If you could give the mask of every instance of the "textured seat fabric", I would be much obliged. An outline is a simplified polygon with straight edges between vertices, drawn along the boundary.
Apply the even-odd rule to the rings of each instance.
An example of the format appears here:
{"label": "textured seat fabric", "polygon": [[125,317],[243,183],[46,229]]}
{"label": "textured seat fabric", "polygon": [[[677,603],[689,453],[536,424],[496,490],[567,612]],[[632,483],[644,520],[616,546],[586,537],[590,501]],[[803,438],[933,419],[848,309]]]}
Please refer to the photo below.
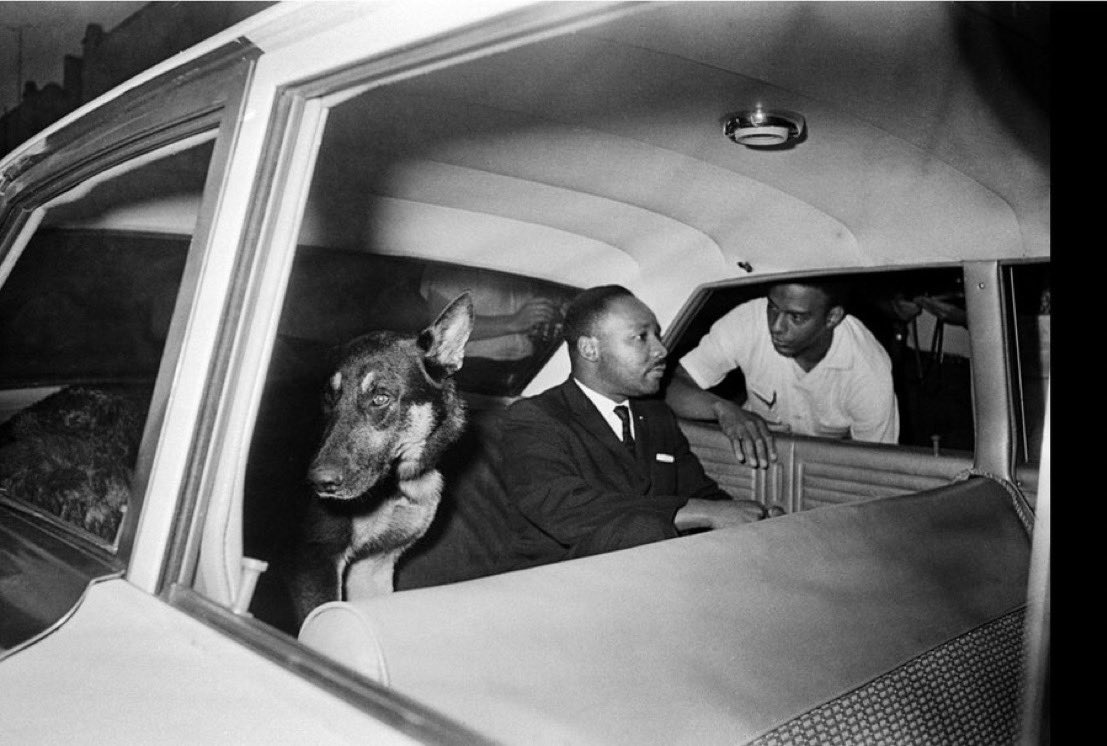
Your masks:
{"label": "textured seat fabric", "polygon": [[957,744],[984,746],[1016,743],[1019,736],[1019,707],[1022,703],[1021,683],[1025,668],[1022,652],[1025,609],[1018,609],[944,644],[854,690],[808,712],[758,738],[751,746],[820,746],[824,744],[910,744],[914,746]]}
{"label": "textured seat fabric", "polygon": [[316,610],[301,629],[302,641],[505,743],[732,744],[751,741],[1023,606],[1025,602],[1030,541],[1002,486],[978,477],[927,492],[830,507],[572,561],[348,604],[331,604]]}

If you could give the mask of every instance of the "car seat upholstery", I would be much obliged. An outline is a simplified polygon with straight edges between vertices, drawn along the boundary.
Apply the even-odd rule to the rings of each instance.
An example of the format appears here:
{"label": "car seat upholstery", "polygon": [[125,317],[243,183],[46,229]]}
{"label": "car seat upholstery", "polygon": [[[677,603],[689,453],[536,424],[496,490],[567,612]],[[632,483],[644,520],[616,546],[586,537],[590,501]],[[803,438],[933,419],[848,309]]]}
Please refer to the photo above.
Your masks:
{"label": "car seat upholstery", "polygon": [[[350,603],[329,603],[315,610],[301,627],[300,640],[358,671],[507,743],[741,743],[760,736],[1024,607],[1031,541],[1005,487],[988,479],[976,477],[928,491],[833,506],[582,559]],[[965,697],[990,698],[995,689],[969,687]],[[924,683],[915,695],[934,698],[943,692]],[[983,712],[987,701],[964,703]]]}
{"label": "car seat upholstery", "polygon": [[439,463],[445,486],[437,514],[427,534],[401,558],[395,573],[395,588],[401,590],[456,582],[504,571],[511,567],[511,529],[508,517],[507,493],[498,472],[501,459],[500,426],[504,410],[500,407],[476,408],[470,405],[465,432]]}

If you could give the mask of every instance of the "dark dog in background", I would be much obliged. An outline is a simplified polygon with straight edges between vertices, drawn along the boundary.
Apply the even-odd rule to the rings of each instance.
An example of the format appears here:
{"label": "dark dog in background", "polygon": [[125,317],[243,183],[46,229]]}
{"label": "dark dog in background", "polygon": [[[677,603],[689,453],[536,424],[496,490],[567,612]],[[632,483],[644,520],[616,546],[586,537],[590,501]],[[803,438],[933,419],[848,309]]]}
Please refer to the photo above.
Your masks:
{"label": "dark dog in background", "polygon": [[65,388],[24,409],[0,425],[0,494],[18,499],[99,537],[109,544],[114,543],[130,499],[134,467],[152,387],[143,385],[78,385]]}
{"label": "dark dog in background", "polygon": [[472,301],[466,292],[447,305],[434,323],[416,335],[376,330],[344,346],[340,363],[328,382],[324,401],[325,431],[307,476],[315,494],[297,554],[292,580],[293,598],[300,621],[317,605],[334,600],[352,600],[392,592],[394,567],[400,555],[422,537],[433,520],[442,492],[442,476],[435,466],[442,453],[460,437],[465,423],[464,401],[458,396],[453,375],[461,368],[474,317]]}

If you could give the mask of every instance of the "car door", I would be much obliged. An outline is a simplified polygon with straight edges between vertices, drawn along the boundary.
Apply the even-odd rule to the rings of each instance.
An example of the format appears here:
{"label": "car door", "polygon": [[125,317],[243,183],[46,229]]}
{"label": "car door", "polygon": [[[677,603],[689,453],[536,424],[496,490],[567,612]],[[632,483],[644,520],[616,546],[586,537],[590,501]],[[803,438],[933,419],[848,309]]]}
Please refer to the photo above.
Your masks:
{"label": "car door", "polygon": [[[206,185],[225,163],[227,137],[219,138],[220,127],[232,125],[254,53],[242,44],[231,44],[198,60],[186,78],[155,77],[131,88],[70,125],[57,128],[32,150],[10,160],[0,179],[3,234],[0,238],[0,485],[0,524],[3,532],[2,647],[12,647],[47,629],[75,604],[91,580],[125,574],[156,579],[160,574],[155,545],[137,540],[139,519],[173,514],[176,491],[159,489],[154,483],[169,473],[153,470],[184,335],[184,320],[193,303],[215,190],[207,190],[209,210],[200,209]],[[168,86],[175,90],[171,98],[158,95]],[[188,437],[183,430],[167,436]]]}

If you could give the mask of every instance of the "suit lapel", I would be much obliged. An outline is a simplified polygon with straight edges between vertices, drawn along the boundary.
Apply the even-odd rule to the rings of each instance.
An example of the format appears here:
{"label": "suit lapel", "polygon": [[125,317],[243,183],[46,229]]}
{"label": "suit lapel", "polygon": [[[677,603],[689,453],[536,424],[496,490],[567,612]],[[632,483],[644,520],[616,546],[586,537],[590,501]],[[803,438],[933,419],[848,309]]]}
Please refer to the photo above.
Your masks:
{"label": "suit lapel", "polygon": [[[598,440],[624,467],[627,471],[641,478],[648,474],[648,466],[643,468],[644,461],[642,456],[632,456],[592,402],[588,399],[571,377],[562,387],[566,403],[573,417],[587,432]],[[636,437],[636,453],[642,454],[643,443]],[[632,415],[637,417],[632,399],[630,404]],[[636,418],[635,424],[638,428],[640,420]]]}

